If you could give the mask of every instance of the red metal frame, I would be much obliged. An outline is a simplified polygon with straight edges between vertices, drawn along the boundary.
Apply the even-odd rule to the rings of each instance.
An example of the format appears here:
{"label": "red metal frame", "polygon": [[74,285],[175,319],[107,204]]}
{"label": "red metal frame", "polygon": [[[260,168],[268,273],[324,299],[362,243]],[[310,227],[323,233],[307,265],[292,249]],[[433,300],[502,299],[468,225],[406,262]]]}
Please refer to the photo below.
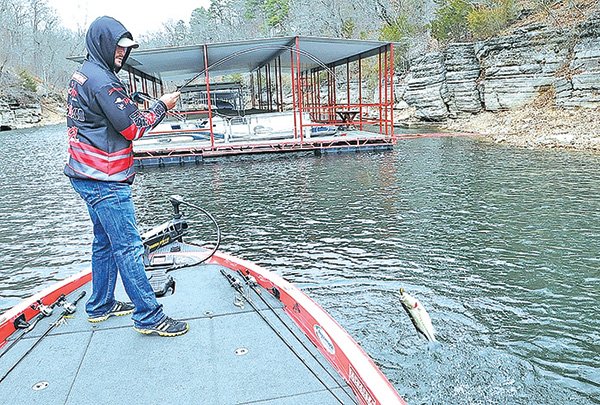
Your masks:
{"label": "red metal frame", "polygon": [[[296,37],[295,45],[296,55],[296,64],[297,74],[296,76],[297,80],[296,84],[297,88],[297,100],[298,104],[297,105],[298,117],[300,133],[300,142],[302,143],[304,140],[304,133],[302,119],[303,112],[302,107],[302,100],[301,75],[300,54],[300,50],[299,37]],[[296,108],[293,109],[296,111]]]}
{"label": "red metal frame", "polygon": [[296,108],[297,105],[296,100],[296,88],[294,60],[294,51],[290,49],[291,77],[291,84],[293,112],[294,112],[293,116],[294,122],[294,139],[297,139],[298,137],[297,119],[296,114],[297,109]]}
{"label": "red metal frame", "polygon": [[391,111],[390,117],[391,135],[393,139],[395,139],[394,124],[394,103],[395,105],[394,84],[395,71],[394,67],[395,65],[394,54],[394,44],[389,44],[390,50],[390,113]]}
{"label": "red metal frame", "polygon": [[210,133],[211,147],[214,148],[215,141],[214,140],[214,134],[212,116],[212,112],[210,92],[210,78],[208,66],[208,49],[207,45],[204,45],[204,57],[205,75],[205,79],[207,95],[208,115],[209,119]]}
{"label": "red metal frame", "polygon": [[[395,142],[393,109],[394,105],[394,44],[385,44],[369,56],[357,55],[353,61],[345,60],[329,65],[326,70],[321,67],[303,70],[302,66],[300,37],[296,36],[294,42],[290,44],[290,78],[294,127],[293,139],[303,143],[307,141],[304,135],[306,129],[316,126],[335,125],[351,126],[364,131],[366,124],[378,127],[379,134]],[[259,68],[251,75],[250,88],[253,108],[284,112],[283,77],[280,53],[275,58]],[[363,84],[365,73],[363,61],[377,57],[375,65],[378,85],[377,89],[378,93],[377,100],[373,102],[365,102]],[[215,150],[219,148],[214,136],[212,102],[210,91],[210,69],[206,69],[205,78],[208,106],[207,110],[203,112],[208,114],[210,127],[206,131],[210,131],[211,149]],[[342,68],[345,64],[346,93],[345,103],[340,103],[337,98],[338,78],[344,76]],[[351,97],[350,81],[358,75],[358,100],[354,103]],[[136,72],[129,73],[133,91],[137,90]],[[203,44],[204,67],[208,67],[208,46]],[[325,84],[327,89],[326,102],[323,100],[321,87]],[[158,82],[163,92],[163,82],[152,79],[154,92]],[[162,134],[186,133],[182,130],[163,131]],[[148,85],[143,75],[141,85],[146,92]],[[305,122],[304,113],[308,113],[312,122]],[[374,117],[368,117],[367,112],[375,112]],[[201,129],[192,132],[202,132]]]}

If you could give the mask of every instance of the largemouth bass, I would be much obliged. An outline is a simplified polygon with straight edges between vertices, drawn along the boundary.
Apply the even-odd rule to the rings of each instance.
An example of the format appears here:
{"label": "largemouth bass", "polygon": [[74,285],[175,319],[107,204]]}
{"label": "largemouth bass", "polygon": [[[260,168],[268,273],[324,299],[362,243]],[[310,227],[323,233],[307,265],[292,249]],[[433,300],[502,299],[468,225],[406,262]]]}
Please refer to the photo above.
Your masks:
{"label": "largemouth bass", "polygon": [[400,300],[404,309],[407,313],[416,330],[421,334],[429,341],[436,341],[434,334],[434,329],[429,315],[418,299],[417,299],[406,293],[402,287],[400,290]]}

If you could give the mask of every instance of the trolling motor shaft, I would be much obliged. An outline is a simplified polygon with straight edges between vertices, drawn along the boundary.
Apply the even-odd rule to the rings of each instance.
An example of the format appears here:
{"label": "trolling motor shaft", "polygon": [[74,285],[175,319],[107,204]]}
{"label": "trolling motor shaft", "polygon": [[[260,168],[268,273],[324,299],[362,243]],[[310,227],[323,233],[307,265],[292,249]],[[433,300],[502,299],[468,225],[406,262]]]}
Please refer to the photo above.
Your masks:
{"label": "trolling motor shaft", "polygon": [[180,205],[185,203],[182,197],[178,195],[173,195],[170,197],[170,201],[173,206],[174,214],[174,219],[178,219],[182,217],[182,215],[180,211]]}

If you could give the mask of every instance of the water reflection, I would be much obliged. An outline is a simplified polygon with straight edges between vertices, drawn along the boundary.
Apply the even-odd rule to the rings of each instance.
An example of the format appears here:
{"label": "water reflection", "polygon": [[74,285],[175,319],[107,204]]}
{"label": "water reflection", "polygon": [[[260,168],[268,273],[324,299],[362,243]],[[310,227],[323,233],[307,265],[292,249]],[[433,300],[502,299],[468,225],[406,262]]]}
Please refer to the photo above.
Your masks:
{"label": "water reflection", "polygon": [[[528,403],[597,402],[600,395],[600,319],[597,314],[600,254],[600,157],[593,154],[512,149],[465,139],[444,138],[404,141],[392,152],[297,158],[292,156],[240,159],[194,166],[144,170],[137,177],[134,194],[140,223],[147,227],[164,220],[170,213],[167,195],[180,194],[209,210],[220,222],[223,234],[222,249],[263,265],[301,286],[356,338],[410,403]],[[60,127],[0,134],[0,179],[2,186],[0,237],[0,308],[7,308],[33,292],[84,267],[89,261],[91,230],[84,208],[61,174],[65,140]],[[426,305],[442,345],[434,348],[418,338],[399,303],[396,291],[401,285]],[[202,217],[192,217],[196,222],[192,238],[203,240],[213,238]]]}

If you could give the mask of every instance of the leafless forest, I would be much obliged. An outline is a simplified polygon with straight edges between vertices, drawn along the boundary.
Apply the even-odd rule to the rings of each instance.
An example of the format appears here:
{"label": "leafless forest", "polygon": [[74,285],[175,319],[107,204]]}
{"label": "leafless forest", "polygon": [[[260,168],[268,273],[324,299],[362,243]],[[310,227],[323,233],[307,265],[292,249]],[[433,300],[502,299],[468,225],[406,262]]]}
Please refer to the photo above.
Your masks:
{"label": "leafless forest", "polygon": [[[549,10],[552,5],[560,2],[549,0],[364,0],[357,1],[338,0],[211,0],[209,8],[199,7],[193,11],[188,21],[166,21],[160,29],[137,38],[144,48],[195,44],[287,35],[302,35],[395,41],[396,47],[398,70],[406,68],[410,59],[430,49],[442,46],[450,41],[475,39],[491,35],[526,13],[545,8]],[[62,90],[76,65],[65,57],[84,54],[84,29],[74,31],[64,27],[57,13],[47,0],[0,0],[0,93],[18,87],[43,95]]]}
{"label": "leafless forest", "polygon": [[[363,0],[359,2],[350,2],[342,0],[212,0],[209,9],[200,7],[193,12],[188,21],[167,21],[160,30],[146,34],[140,39],[143,47],[169,46],[285,35],[305,35],[377,39],[383,36],[382,26],[394,24],[400,14],[407,17],[417,25],[424,25],[432,9],[433,2],[428,6],[421,0]],[[0,0],[0,84],[4,87],[11,85],[17,76],[29,88],[53,90],[63,87],[75,65],[65,58],[70,55],[84,54],[84,31],[76,32],[63,27],[62,22],[47,0]]]}

